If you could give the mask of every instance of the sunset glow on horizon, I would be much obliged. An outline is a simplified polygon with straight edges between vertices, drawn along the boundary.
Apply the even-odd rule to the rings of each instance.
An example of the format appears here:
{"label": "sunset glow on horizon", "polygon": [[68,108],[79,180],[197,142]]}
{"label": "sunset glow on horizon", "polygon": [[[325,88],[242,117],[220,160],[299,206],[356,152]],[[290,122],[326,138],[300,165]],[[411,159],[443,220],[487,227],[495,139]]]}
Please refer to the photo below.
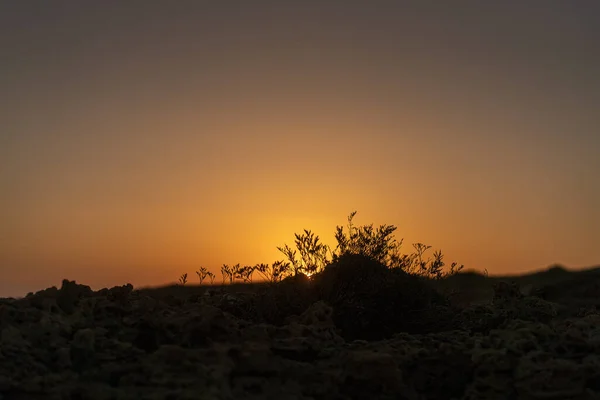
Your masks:
{"label": "sunset glow on horizon", "polygon": [[600,265],[600,44],[599,3],[547,1],[468,2],[462,7],[416,1],[371,3],[359,1],[222,2],[110,1],[94,3],[17,1],[0,3],[0,122],[0,297],[21,296],[72,279],[96,289],[130,283],[136,286],[168,284],[187,271],[192,282],[200,265],[209,268],[221,282],[220,265],[268,263],[284,258],[276,247],[294,242],[294,234],[308,228],[333,247],[335,225],[345,225],[348,214],[357,209],[356,224],[392,224],[407,253],[417,241],[442,250],[447,261],[492,274],[515,274],[541,269],[558,262],[572,269]]}

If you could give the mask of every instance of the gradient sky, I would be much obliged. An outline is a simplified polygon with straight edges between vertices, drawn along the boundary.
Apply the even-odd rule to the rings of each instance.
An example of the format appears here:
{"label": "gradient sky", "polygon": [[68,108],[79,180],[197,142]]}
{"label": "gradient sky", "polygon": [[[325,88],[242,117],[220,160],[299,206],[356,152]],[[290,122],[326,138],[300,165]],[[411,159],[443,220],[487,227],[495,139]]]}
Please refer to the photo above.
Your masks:
{"label": "gradient sky", "polygon": [[559,263],[575,269],[600,264],[600,2],[596,1],[268,1],[0,1],[0,296],[22,295],[71,279],[98,288],[132,282],[135,286],[165,284],[204,265],[218,274],[222,263],[254,264],[282,259],[275,246],[293,242],[293,234],[307,227],[333,245],[333,231],[355,209],[357,223],[395,224],[408,252],[417,240],[441,249],[449,260],[493,274],[520,273]]}

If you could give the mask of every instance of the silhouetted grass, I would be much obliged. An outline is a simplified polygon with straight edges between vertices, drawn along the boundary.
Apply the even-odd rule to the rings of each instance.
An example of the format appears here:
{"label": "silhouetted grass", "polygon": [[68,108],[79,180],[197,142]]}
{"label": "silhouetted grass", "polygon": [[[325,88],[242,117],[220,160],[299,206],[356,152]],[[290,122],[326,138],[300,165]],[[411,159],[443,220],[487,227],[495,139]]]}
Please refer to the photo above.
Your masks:
{"label": "silhouetted grass", "polygon": [[[410,254],[401,253],[402,240],[397,241],[394,235],[396,227],[392,225],[382,225],[376,228],[372,225],[354,226],[355,211],[348,216],[346,229],[337,225],[334,236],[338,245],[333,250],[321,242],[320,237],[307,229],[295,236],[295,248],[285,245],[278,248],[286,258],[270,264],[246,265],[223,265],[221,269],[223,286],[228,283],[232,290],[234,282],[251,283],[254,273],[260,274],[266,283],[249,291],[257,295],[246,298],[243,302],[224,305],[227,310],[239,317],[274,324],[283,324],[289,317],[300,314],[316,301],[323,301],[333,307],[333,319],[345,338],[375,339],[388,336],[399,330],[425,332],[448,328],[451,305],[446,296],[428,285],[429,280],[442,280],[459,272],[463,267],[453,263],[446,270],[441,251],[434,251],[433,258],[426,257],[426,252],[432,247],[421,243],[413,244],[414,252]],[[183,274],[179,281],[182,286],[187,282],[187,274]]]}

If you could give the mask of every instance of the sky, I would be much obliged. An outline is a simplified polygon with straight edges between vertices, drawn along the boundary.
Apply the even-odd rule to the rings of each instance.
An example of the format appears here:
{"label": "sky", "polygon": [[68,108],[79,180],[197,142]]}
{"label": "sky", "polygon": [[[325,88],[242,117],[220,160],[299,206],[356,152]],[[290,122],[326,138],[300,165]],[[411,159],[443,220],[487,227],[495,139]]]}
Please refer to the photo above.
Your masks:
{"label": "sky", "polygon": [[275,247],[293,243],[295,233],[309,228],[332,246],[334,230],[356,209],[356,224],[393,224],[408,253],[413,242],[423,242],[443,251],[446,261],[493,274],[520,274],[558,263],[574,269],[600,265],[600,3],[594,0],[460,1],[176,1],[0,1],[0,296],[19,296],[73,279],[97,289],[131,282],[135,286],[170,284],[186,271],[194,281],[194,272],[203,265],[220,277],[221,264],[272,262],[283,257]]}

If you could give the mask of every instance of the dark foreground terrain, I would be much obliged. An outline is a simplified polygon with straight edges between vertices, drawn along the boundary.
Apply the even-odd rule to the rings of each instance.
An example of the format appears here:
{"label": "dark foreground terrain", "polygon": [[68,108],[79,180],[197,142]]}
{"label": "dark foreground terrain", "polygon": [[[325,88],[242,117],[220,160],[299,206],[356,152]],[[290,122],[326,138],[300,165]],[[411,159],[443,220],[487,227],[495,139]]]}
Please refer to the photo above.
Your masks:
{"label": "dark foreground terrain", "polygon": [[338,272],[316,279],[290,279],[278,285],[211,287],[190,286],[135,290],[129,285],[94,292],[88,287],[64,280],[61,288],[50,288],[20,299],[0,299],[0,399],[447,399],[600,399],[600,314],[595,307],[600,303],[600,270],[577,272],[556,269],[513,279],[514,285],[503,279],[465,273],[434,284],[415,280],[403,288],[404,275],[366,277],[359,272],[353,274],[360,287],[345,280],[348,276]]}

